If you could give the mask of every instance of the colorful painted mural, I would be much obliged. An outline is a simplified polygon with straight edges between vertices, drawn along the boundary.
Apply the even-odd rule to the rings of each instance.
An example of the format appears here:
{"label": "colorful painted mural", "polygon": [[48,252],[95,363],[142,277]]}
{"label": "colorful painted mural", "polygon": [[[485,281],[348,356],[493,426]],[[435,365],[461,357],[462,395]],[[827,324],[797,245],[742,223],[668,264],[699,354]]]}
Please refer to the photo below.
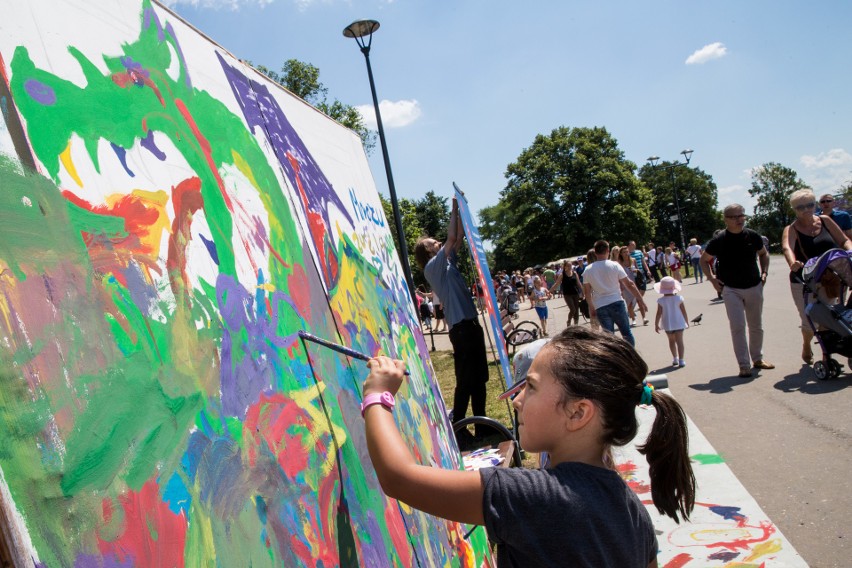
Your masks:
{"label": "colorful painted mural", "polygon": [[163,566],[490,566],[483,530],[465,539],[464,527],[416,512],[383,495],[369,462],[359,408],[365,365],[298,337],[299,329],[367,353],[387,353],[405,360],[411,376],[398,400],[396,417],[420,462],[458,469],[459,458],[398,259],[359,138],[261,76],[160,5],[146,0],[1,2],[0,9],[0,341],[0,523],[18,565],[56,567]]}

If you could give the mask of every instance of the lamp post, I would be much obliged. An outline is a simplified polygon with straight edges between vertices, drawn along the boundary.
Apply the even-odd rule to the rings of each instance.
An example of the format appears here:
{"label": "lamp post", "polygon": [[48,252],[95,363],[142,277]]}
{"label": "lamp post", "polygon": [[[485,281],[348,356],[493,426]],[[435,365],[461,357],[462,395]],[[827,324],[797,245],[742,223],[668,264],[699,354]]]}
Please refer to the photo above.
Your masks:
{"label": "lamp post", "polygon": [[[653,169],[659,167],[670,171],[672,185],[678,222],[680,241],[682,254],[685,254],[686,248],[683,221],[678,189],[675,179],[674,170],[679,166],[689,164],[693,150],[689,149],[685,149],[679,153],[684,156],[684,162],[676,161],[669,165],[665,166],[658,166],[657,162],[661,159],[657,156],[650,156],[647,160]],[[688,268],[686,268],[686,276],[689,276]],[[688,267],[688,263],[684,262],[684,267]]]}
{"label": "lamp post", "polygon": [[419,314],[409,262],[407,245],[403,228],[389,157],[373,75],[369,56],[373,33],[380,28],[379,22],[374,20],[360,20],[352,23],[343,30],[343,35],[348,38],[354,38],[365,58],[376,117],[378,131],[384,162],[397,235],[400,248],[399,252],[402,267],[412,301],[415,307],[415,313]]}

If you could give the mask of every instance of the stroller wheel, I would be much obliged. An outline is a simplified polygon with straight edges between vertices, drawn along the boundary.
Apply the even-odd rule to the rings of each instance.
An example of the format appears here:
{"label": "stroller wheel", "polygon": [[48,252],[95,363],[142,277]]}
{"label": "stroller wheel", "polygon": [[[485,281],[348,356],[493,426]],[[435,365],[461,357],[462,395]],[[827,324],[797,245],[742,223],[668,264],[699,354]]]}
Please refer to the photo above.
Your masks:
{"label": "stroller wheel", "polygon": [[819,380],[826,380],[829,376],[829,370],[827,365],[822,361],[817,361],[813,366],[813,372],[815,377]]}
{"label": "stroller wheel", "polygon": [[828,365],[830,372],[830,378],[835,378],[839,377],[842,371],[842,365],[836,360],[831,359],[828,361]]}

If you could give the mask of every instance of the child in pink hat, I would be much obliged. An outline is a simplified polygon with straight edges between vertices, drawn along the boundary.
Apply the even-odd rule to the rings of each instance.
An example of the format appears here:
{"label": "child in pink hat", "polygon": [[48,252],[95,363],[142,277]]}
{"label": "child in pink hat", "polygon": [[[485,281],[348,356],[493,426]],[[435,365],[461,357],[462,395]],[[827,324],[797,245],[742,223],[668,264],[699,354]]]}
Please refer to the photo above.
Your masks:
{"label": "child in pink hat", "polygon": [[672,366],[677,367],[685,367],[683,333],[688,326],[688,317],[682,297],[677,294],[681,291],[681,283],[671,277],[667,276],[654,285],[654,290],[663,295],[657,301],[658,305],[655,324],[655,331],[659,334],[661,327],[666,332],[671,352],[673,357]]}

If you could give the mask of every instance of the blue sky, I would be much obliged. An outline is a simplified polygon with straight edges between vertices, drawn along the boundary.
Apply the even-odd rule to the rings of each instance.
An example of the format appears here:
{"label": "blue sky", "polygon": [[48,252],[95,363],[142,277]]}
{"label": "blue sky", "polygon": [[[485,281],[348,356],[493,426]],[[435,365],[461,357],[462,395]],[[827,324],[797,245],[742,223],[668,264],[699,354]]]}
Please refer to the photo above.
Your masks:
{"label": "blue sky", "polygon": [[[818,192],[831,191],[852,178],[852,32],[852,2],[838,0],[808,3],[781,0],[659,1],[590,1],[511,2],[499,0],[169,0],[167,5],[238,57],[276,69],[289,57],[316,64],[331,96],[353,105],[372,106],[364,59],[353,40],[343,37],[342,29],[355,19],[378,19],[382,27],[374,35],[371,57],[398,195],[417,199],[429,190],[451,197],[453,180],[465,191],[474,211],[498,202],[506,168],[539,135],[559,126],[605,126],[618,141],[627,158],[640,166],[651,154],[673,161],[685,147],[693,149],[692,164],[712,175],[719,189],[720,206],[737,200],[750,208],[751,169],[771,160],[792,168]],[[378,189],[388,194],[379,146],[369,160]]]}

